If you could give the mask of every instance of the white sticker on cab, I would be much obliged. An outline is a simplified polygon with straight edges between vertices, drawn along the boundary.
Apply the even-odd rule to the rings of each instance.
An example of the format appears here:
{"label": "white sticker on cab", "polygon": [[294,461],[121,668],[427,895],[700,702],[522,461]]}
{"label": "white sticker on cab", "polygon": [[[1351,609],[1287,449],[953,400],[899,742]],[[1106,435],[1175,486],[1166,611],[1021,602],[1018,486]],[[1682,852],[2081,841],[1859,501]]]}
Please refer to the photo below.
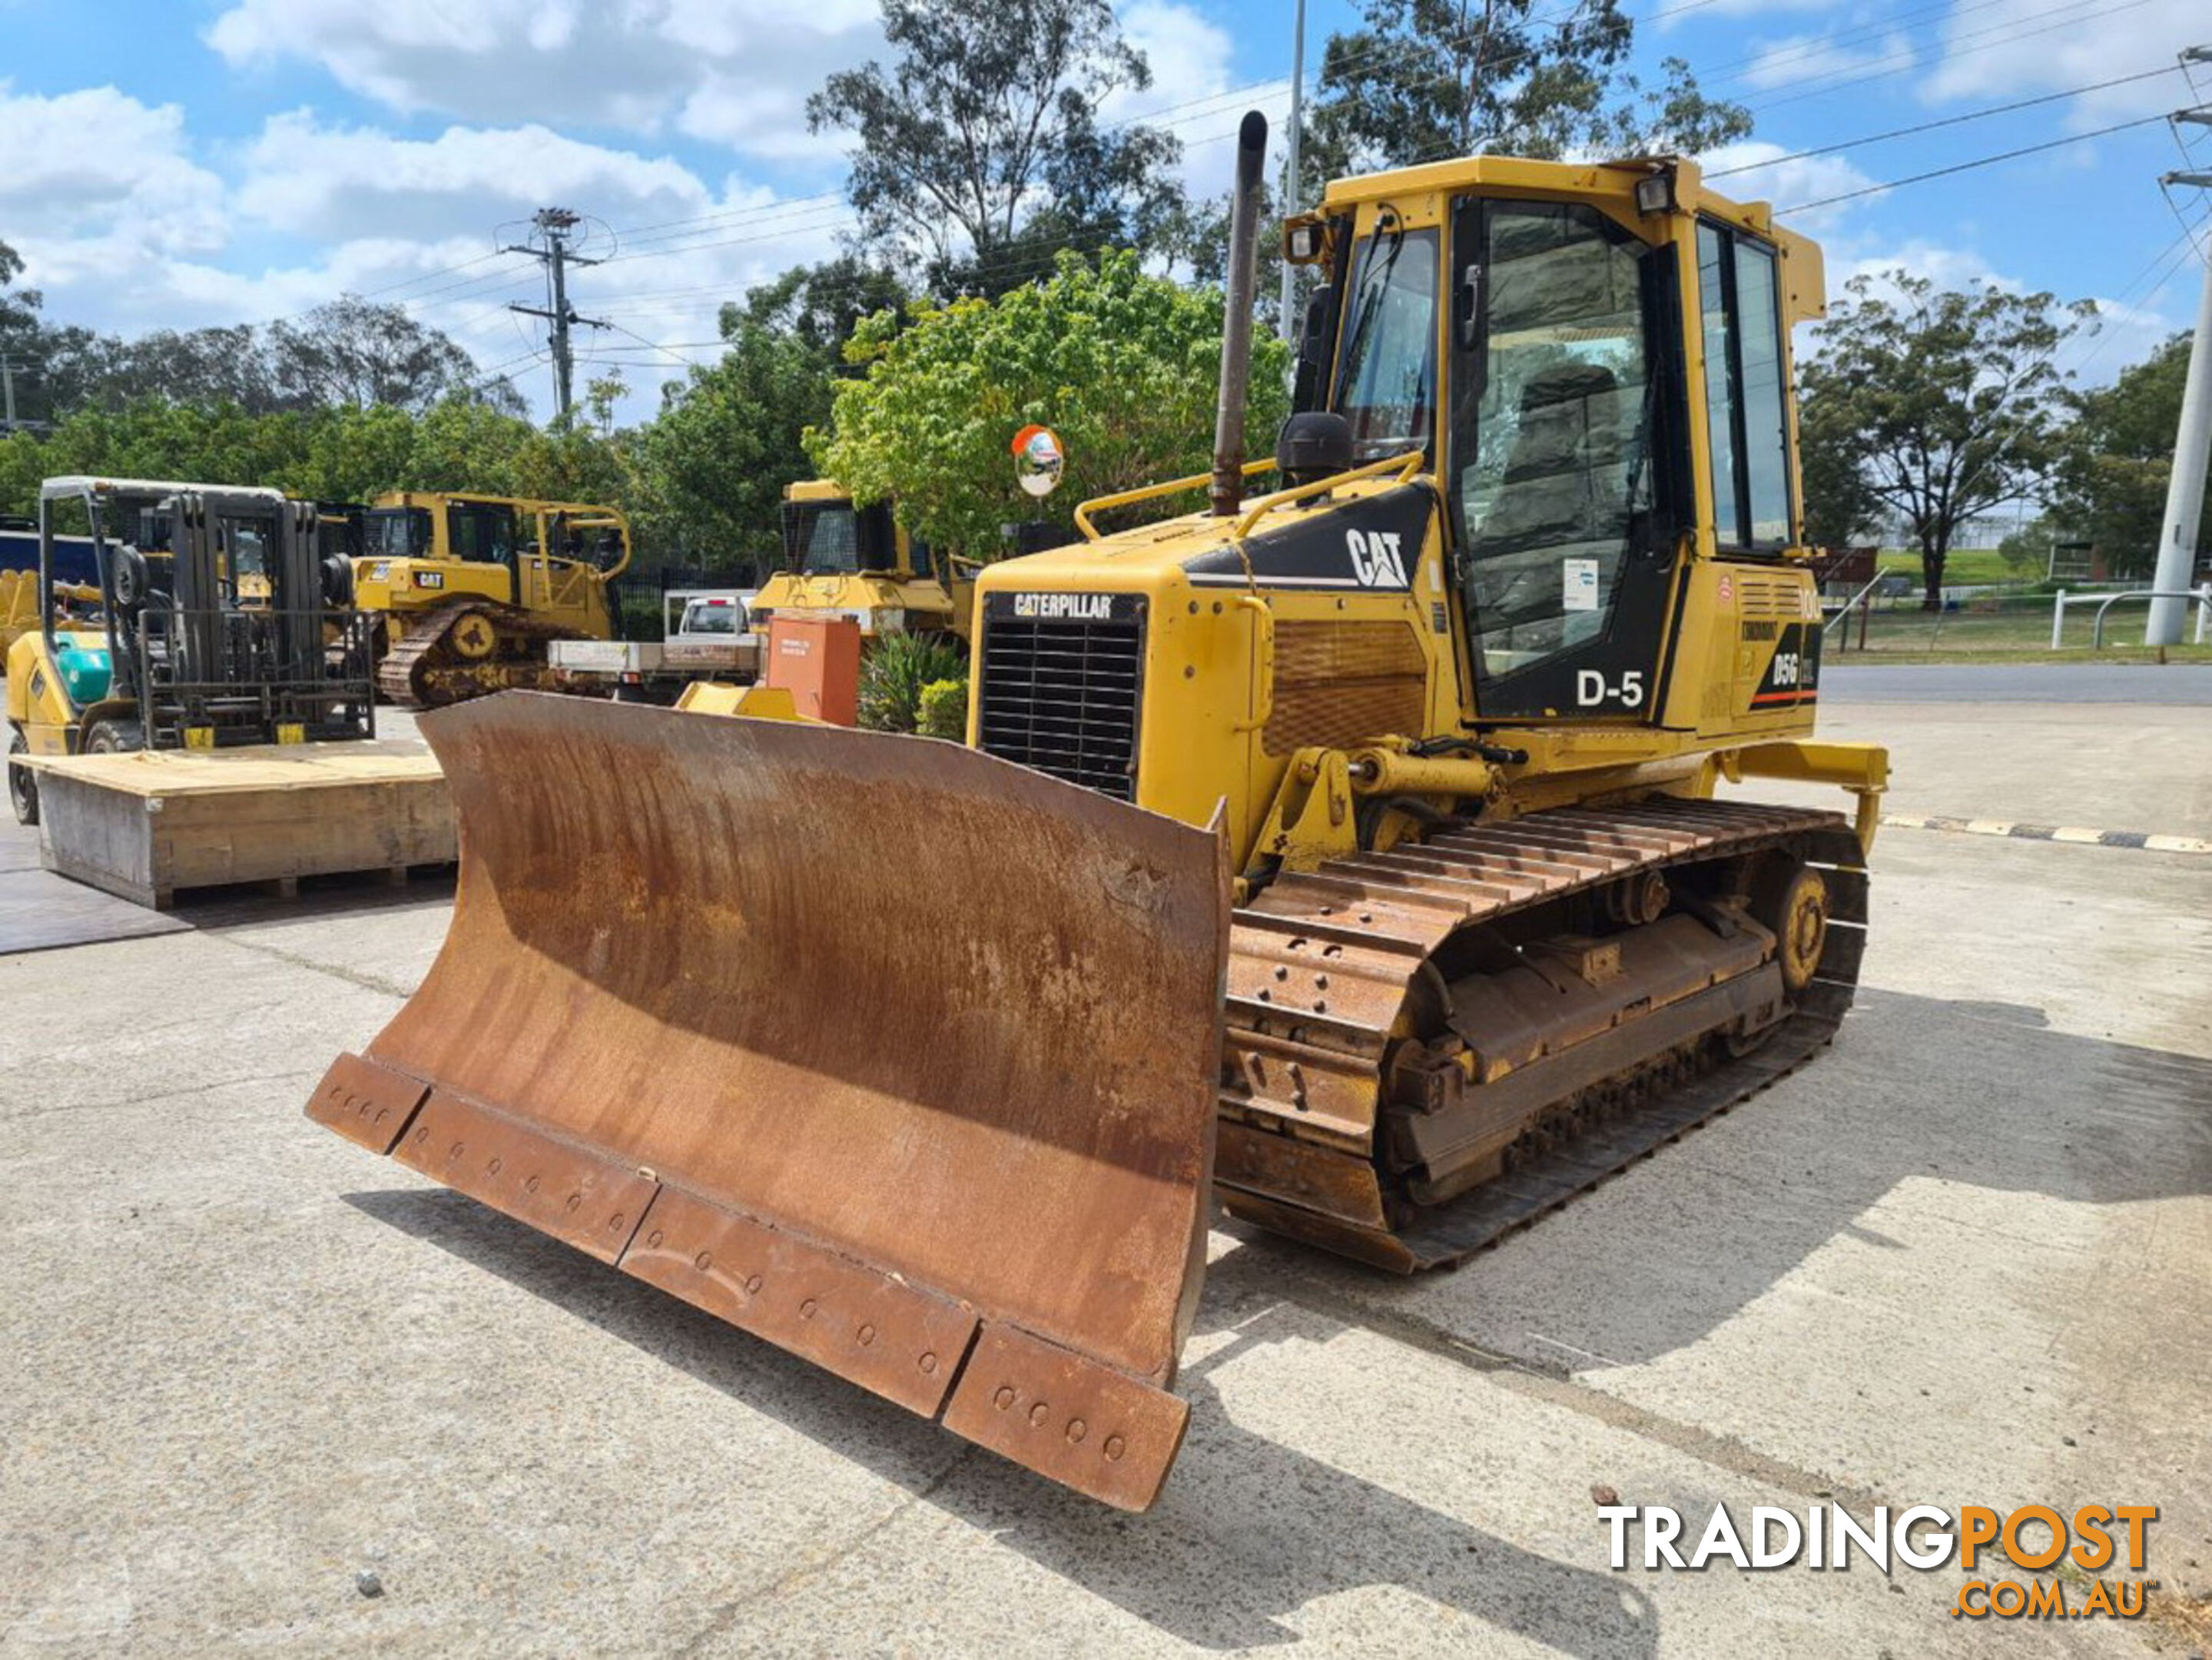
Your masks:
{"label": "white sticker on cab", "polygon": [[1594,558],[1568,558],[1562,561],[1563,593],[1563,609],[1567,611],[1594,611],[1599,609],[1598,561]]}

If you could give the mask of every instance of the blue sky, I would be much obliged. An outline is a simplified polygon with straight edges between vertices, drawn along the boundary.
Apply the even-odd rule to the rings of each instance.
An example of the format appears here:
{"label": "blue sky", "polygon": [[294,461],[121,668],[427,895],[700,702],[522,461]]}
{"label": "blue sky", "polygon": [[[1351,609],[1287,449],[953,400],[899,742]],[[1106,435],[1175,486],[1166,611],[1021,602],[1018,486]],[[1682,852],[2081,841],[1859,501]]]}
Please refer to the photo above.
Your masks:
{"label": "blue sky", "polygon": [[[348,289],[404,301],[544,404],[550,390],[535,327],[504,304],[541,300],[537,267],[493,250],[534,207],[556,203],[592,215],[605,265],[577,277],[574,302],[623,325],[586,341],[594,374],[619,364],[637,392],[625,412],[648,412],[658,381],[711,355],[716,304],[791,264],[830,254],[846,223],[838,142],[805,131],[803,100],[828,73],[879,52],[872,0],[0,0],[0,236],[26,255],[54,318],[125,331],[290,316]],[[1755,137],[1708,164],[1739,167],[2147,71],[2167,71],[2009,113],[1740,173],[1724,188],[1787,207],[2212,99],[2212,64],[2172,71],[2182,46],[2212,44],[2212,9],[2191,0],[1635,0],[1640,59],[1685,56],[1710,90],[1753,107]],[[2203,220],[2212,192],[2160,193],[2158,175],[2186,165],[2212,170],[2212,131],[2154,123],[1796,216],[1828,249],[1831,282],[1901,264],[1948,284],[1983,277],[2100,301],[2105,326],[2069,354],[2086,380],[2105,380],[2192,316],[2197,271],[2180,216]],[[1156,85],[1112,113],[1156,114],[1182,136],[1193,185],[1217,190],[1239,112],[1285,107],[1290,0],[1120,0],[1125,29],[1150,52]],[[1357,20],[1346,0],[1311,0],[1308,72],[1328,32]]]}

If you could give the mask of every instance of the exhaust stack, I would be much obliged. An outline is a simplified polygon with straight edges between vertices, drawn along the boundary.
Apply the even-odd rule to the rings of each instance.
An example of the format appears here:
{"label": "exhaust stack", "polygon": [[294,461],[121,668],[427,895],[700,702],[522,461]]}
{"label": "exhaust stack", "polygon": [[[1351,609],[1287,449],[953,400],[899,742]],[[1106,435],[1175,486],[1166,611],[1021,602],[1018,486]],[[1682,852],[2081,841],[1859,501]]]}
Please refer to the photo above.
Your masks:
{"label": "exhaust stack", "polygon": [[1216,516],[1233,516],[1242,501],[1245,411],[1250,371],[1250,348],[1256,273],[1256,234],[1260,185],[1268,126],[1263,113],[1251,110],[1241,121],[1231,219],[1222,353],[1212,477],[1209,492],[1211,512]]}

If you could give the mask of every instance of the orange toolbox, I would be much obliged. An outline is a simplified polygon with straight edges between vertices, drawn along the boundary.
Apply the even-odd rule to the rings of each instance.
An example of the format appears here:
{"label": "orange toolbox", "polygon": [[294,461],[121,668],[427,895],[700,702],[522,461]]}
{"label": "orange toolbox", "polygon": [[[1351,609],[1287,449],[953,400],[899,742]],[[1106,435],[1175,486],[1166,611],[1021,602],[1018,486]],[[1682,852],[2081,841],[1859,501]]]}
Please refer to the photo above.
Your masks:
{"label": "orange toolbox", "polygon": [[861,632],[858,621],[844,616],[779,615],[769,618],[764,684],[790,690],[799,714],[843,727],[857,726]]}

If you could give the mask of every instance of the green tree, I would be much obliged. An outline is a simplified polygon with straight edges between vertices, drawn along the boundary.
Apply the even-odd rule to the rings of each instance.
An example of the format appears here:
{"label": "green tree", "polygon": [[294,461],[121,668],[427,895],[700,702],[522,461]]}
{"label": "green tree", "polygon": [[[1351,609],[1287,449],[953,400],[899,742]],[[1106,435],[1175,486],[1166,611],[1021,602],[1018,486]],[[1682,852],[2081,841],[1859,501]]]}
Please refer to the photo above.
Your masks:
{"label": "green tree", "polygon": [[[974,298],[912,312],[902,329],[882,314],[861,325],[847,353],[866,374],[836,386],[832,430],[809,432],[807,447],[823,476],[837,477],[863,502],[896,497],[907,526],[948,550],[988,559],[1000,551],[1001,524],[1030,515],[1033,504],[1018,489],[1008,446],[1016,431],[1030,422],[1049,424],[1063,437],[1068,457],[1064,483],[1046,508],[1062,525],[1082,498],[1205,470],[1210,465],[1223,302],[1218,289],[1189,289],[1142,271],[1136,253],[1122,250],[1092,261],[1063,252],[1049,280],[987,301]],[[1255,337],[1248,423],[1256,446],[1267,442],[1286,410],[1287,348],[1270,337]]]}
{"label": "green tree", "polygon": [[2053,362],[2059,348],[2095,315],[2092,301],[2062,305],[2049,294],[2015,295],[1986,284],[1967,291],[1937,291],[1932,283],[1899,269],[1880,279],[1894,297],[1879,293],[1869,277],[1854,277],[1817,332],[1818,353],[1801,371],[1801,445],[1808,472],[1855,469],[1876,501],[1901,514],[1921,554],[1928,610],[1940,609],[1944,566],[1955,534],[1962,524],[2034,493],[2062,454],[2069,375]]}
{"label": "green tree", "polygon": [[659,415],[636,436],[632,478],[640,533],[662,550],[703,565],[771,558],[779,547],[780,504],[784,486],[812,472],[799,436],[805,428],[825,418],[830,408],[831,349],[765,319],[755,310],[726,307],[721,319],[727,347],[715,363],[690,369],[684,381],[666,387]]}
{"label": "green tree", "polygon": [[520,413],[523,402],[510,383],[499,380],[480,386],[474,360],[449,337],[411,318],[402,305],[379,305],[349,295],[309,312],[299,325],[280,319],[266,330],[267,377],[280,402],[300,407],[396,405],[421,410],[453,396],[477,398],[511,413]]}
{"label": "green tree", "polygon": [[0,240],[0,329],[21,329],[35,325],[43,295],[38,291],[15,287],[25,268],[24,262],[13,246]]}
{"label": "green tree", "polygon": [[2015,577],[2030,581],[2044,579],[2049,571],[2056,538],[2051,521],[2046,517],[2039,517],[2003,537],[1997,550],[2008,570]]}
{"label": "green tree", "polygon": [[1821,381],[1801,371],[1800,459],[1806,538],[1813,546],[1836,549],[1861,545],[1880,538],[1887,508],[1866,467],[1847,417],[1832,423],[1814,394]]}
{"label": "green tree", "polygon": [[[2188,366],[2190,337],[2184,332],[2167,340],[2143,361],[2124,370],[2112,386],[2075,395],[2075,417],[2057,475],[2056,504],[2062,523],[2092,544],[2113,577],[2146,578],[2154,572],[2161,536],[2176,435]],[[2197,546],[2212,548],[2212,495],[2208,496],[2206,514],[2198,527]]]}
{"label": "green tree", "polygon": [[623,504],[629,486],[623,435],[606,436],[584,427],[548,431],[465,396],[454,396],[420,413],[387,405],[252,413],[229,403],[200,407],[145,397],[116,407],[81,408],[41,437],[25,433],[0,441],[0,512],[29,511],[43,477],[90,472],[274,486],[308,500],[365,501],[392,489],[459,490]]}
{"label": "green tree", "polygon": [[80,410],[57,424],[39,447],[42,476],[94,472],[234,483],[288,485],[305,454],[305,426],[295,415],[251,413],[233,404],[195,408],[149,397],[112,409],[95,407]]}
{"label": "green tree", "polygon": [[1682,59],[1664,59],[1665,85],[1648,88],[1627,68],[1635,23],[1616,0],[1591,0],[1561,13],[1525,0],[1364,0],[1362,28],[1332,34],[1324,48],[1305,157],[1313,179],[1487,152],[1544,159],[1577,150],[1614,155],[1703,151],[1749,134],[1752,118],[1743,106],[1706,99]]}
{"label": "green tree", "polygon": [[899,313],[913,297],[893,270],[849,252],[816,265],[794,267],[771,282],[749,290],[742,305],[726,304],[720,310],[720,325],[726,339],[748,323],[794,337],[819,355],[826,368],[833,370],[842,361],[842,348],[863,319],[882,312]]}
{"label": "green tree", "polygon": [[847,187],[867,244],[920,266],[933,293],[996,293],[1049,271],[1054,248],[1150,245],[1181,198],[1172,172],[1181,145],[1167,130],[1135,125],[1108,131],[1097,120],[1100,104],[1115,92],[1150,85],[1146,58],[1122,38],[1109,0],[882,0],[883,29],[894,58],[833,75],[807,104],[810,130],[848,131],[856,138]]}

